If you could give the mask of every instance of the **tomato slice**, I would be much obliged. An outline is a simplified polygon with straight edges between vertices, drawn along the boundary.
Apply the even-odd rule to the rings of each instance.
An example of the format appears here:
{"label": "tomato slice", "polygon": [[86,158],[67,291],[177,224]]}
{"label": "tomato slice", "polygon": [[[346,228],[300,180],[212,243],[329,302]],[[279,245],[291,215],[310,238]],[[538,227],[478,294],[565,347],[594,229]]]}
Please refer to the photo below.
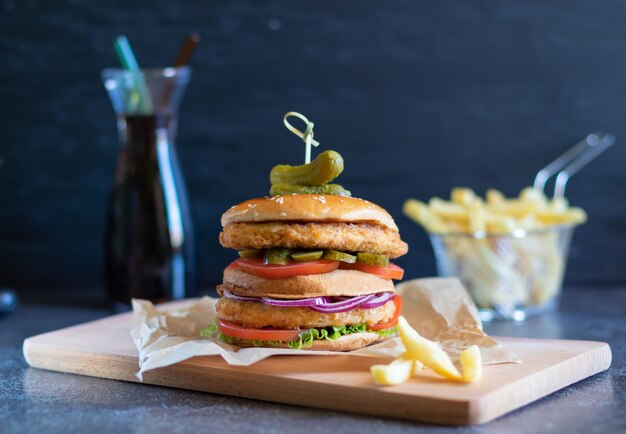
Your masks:
{"label": "tomato slice", "polygon": [[390,321],[376,324],[372,326],[368,326],[367,329],[373,331],[378,331],[388,329],[393,327],[397,325],[398,319],[401,314],[403,302],[401,295],[395,295],[393,301],[396,307],[394,314],[394,316]]}
{"label": "tomato slice", "polygon": [[376,275],[384,278],[400,280],[402,279],[404,274],[404,270],[400,267],[396,265],[391,263],[385,267],[381,266],[377,266],[359,263],[355,263],[351,264],[343,262],[341,262],[340,267],[342,269],[355,270]]}
{"label": "tomato slice", "polygon": [[372,274],[385,278],[391,279],[402,280],[405,271],[400,267],[390,263],[387,267],[369,265],[360,263],[351,264],[343,262],[327,260],[321,260],[302,262],[295,262],[285,265],[264,264],[262,259],[251,259],[239,258],[228,266],[224,271],[237,267],[250,274],[260,277],[270,279],[275,279],[291,277],[301,275],[307,275],[322,274],[334,271],[338,268],[342,269],[355,270]]}
{"label": "tomato slice", "polygon": [[292,262],[286,265],[275,265],[271,264],[265,265],[262,259],[250,259],[238,258],[235,262],[239,267],[243,271],[256,276],[269,279],[274,279],[285,278],[302,275],[307,275],[322,274],[334,271],[339,267],[339,261],[323,260],[319,260],[304,262]]}
{"label": "tomato slice", "polygon": [[232,263],[227,266],[224,270],[225,271],[236,268],[238,268],[238,266],[237,261],[233,261]]}
{"label": "tomato slice", "polygon": [[240,325],[222,319],[218,319],[218,328],[220,332],[230,337],[237,338],[255,340],[267,340],[286,341],[297,340],[302,330],[274,329],[258,329],[250,328]]}

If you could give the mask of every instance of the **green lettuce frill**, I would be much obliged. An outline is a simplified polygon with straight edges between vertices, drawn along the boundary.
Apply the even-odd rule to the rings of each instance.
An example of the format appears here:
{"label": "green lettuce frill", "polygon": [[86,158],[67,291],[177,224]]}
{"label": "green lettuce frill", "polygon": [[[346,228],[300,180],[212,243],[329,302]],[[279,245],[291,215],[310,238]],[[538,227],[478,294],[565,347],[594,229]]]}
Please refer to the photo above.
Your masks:
{"label": "green lettuce frill", "polygon": [[[301,349],[304,347],[311,347],[315,340],[335,340],[342,336],[357,333],[363,333],[365,332],[376,333],[383,337],[387,337],[395,335],[399,332],[397,326],[388,329],[377,331],[367,330],[367,324],[362,324],[336,327],[314,328],[301,332],[298,340],[286,341],[273,341],[238,339],[238,341],[244,341],[256,347],[264,346],[265,347],[278,346],[287,344],[290,349]],[[231,344],[235,339],[218,331],[217,321],[199,331],[202,337],[212,337],[217,334],[218,339],[226,343]]]}

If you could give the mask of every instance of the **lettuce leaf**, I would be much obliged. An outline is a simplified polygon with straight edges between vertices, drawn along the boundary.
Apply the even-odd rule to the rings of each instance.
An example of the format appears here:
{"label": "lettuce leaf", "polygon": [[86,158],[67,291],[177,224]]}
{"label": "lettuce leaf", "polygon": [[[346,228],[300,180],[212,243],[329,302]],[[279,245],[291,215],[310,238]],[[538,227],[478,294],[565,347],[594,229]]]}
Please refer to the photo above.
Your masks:
{"label": "lettuce leaf", "polygon": [[[377,331],[368,330],[366,322],[358,325],[354,325],[319,328],[312,328],[301,332],[298,340],[286,341],[254,340],[246,339],[237,339],[240,341],[244,341],[256,347],[264,346],[267,347],[277,346],[286,344],[289,348],[298,350],[304,347],[311,347],[315,340],[335,340],[343,336],[355,333],[363,333],[365,332],[376,333],[383,337],[387,337],[395,335],[399,332],[397,326],[388,329]],[[217,321],[199,331],[202,337],[211,337],[217,334],[218,339],[228,344],[233,343],[235,339],[227,335],[218,332]]]}
{"label": "lettuce leaf", "polygon": [[203,337],[208,338],[213,337],[217,332],[218,334],[218,327],[217,320],[214,320],[213,322],[204,328],[200,330],[200,336]]}
{"label": "lettuce leaf", "polygon": [[398,327],[399,326],[394,326],[394,327],[387,329],[376,331],[374,332],[376,333],[383,337],[387,337],[397,335],[399,330]]}

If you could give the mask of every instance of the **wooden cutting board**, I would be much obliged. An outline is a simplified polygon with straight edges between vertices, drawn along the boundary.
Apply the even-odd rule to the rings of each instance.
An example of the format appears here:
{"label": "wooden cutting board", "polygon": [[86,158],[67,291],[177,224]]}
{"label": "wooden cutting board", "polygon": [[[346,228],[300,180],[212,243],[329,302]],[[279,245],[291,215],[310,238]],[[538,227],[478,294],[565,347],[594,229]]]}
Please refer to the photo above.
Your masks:
{"label": "wooden cutting board", "polygon": [[[375,363],[388,363],[387,359],[341,355],[333,356],[279,356],[269,358],[248,367],[229,366],[218,356],[197,357],[172,366],[144,373],[144,383],[292,404],[447,425],[467,425],[487,422],[569,385],[607,369],[612,361],[610,347],[603,342],[506,338],[502,337],[497,340],[521,357],[524,363],[485,366],[483,378],[478,383],[466,385],[448,382],[425,370],[423,375],[399,386],[379,387],[372,382],[368,368]],[[32,367],[104,378],[137,382],[138,354],[129,333],[131,314],[125,313],[25,339],[23,349],[25,358]]]}

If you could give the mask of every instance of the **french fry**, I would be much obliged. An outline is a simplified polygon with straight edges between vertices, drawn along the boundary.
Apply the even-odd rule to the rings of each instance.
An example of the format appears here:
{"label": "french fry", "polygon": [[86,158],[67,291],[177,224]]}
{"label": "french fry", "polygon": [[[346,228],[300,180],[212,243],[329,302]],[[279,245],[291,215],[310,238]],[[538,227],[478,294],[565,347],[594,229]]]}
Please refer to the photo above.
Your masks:
{"label": "french fry", "polygon": [[491,204],[490,211],[495,214],[519,218],[531,214],[542,211],[545,206],[537,202],[524,201],[517,199],[513,199],[511,200],[507,200],[501,203]]}
{"label": "french fry", "polygon": [[441,348],[438,344],[423,337],[412,328],[403,316],[399,316],[398,323],[401,339],[406,349],[408,357],[420,361],[423,365],[432,369],[439,374],[449,379],[457,381],[462,381],[462,376],[452,362],[447,354]]}
{"label": "french fry", "polygon": [[486,193],[486,199],[487,203],[491,205],[505,202],[506,199],[504,195],[499,190],[493,189],[489,189]]}
{"label": "french fry", "polygon": [[381,385],[394,385],[403,383],[407,381],[423,368],[423,364],[416,360],[404,356],[394,360],[390,364],[384,365],[375,365],[371,366],[370,371],[375,382]]}
{"label": "french fry", "polygon": [[487,217],[487,231],[488,233],[501,235],[510,234],[515,231],[518,227],[512,217],[500,216],[495,216],[491,215]]}
{"label": "french fry", "polygon": [[471,383],[480,379],[482,375],[482,360],[480,351],[477,345],[473,345],[463,351],[460,355],[460,362],[462,366],[462,378],[464,382]]}
{"label": "french fry", "polygon": [[435,197],[430,200],[428,205],[431,211],[439,216],[440,218],[445,219],[458,220],[466,222],[469,218],[467,210],[465,206],[452,202],[448,202],[436,197]]}
{"label": "french fry", "polygon": [[414,361],[410,359],[397,359],[387,365],[380,364],[371,366],[370,371],[375,382],[381,385],[394,385],[403,383],[409,380],[413,376]]}
{"label": "french fry", "polygon": [[583,223],[587,220],[587,216],[585,212],[580,208],[569,208],[568,210],[559,212],[547,211],[541,212],[537,214],[537,220],[542,223],[546,225],[568,224],[573,223],[580,224],[578,223]]}
{"label": "french fry", "polygon": [[456,220],[450,220],[446,222],[445,221],[445,225],[448,233],[470,233],[469,220],[464,221]]}
{"label": "french fry", "polygon": [[544,193],[540,190],[536,189],[532,187],[526,187],[520,192],[519,197],[521,201],[527,202],[531,202],[544,205],[547,204],[547,198]]}
{"label": "french fry", "polygon": [[457,187],[452,189],[451,194],[451,198],[452,202],[463,205],[466,205],[472,202],[476,197],[474,191],[468,188],[463,188]]}
{"label": "french fry", "polygon": [[542,235],[545,237],[542,250],[539,257],[542,266],[545,267],[545,272],[537,275],[533,282],[534,291],[533,292],[535,303],[540,304],[546,303],[556,297],[564,271],[564,259],[559,250],[556,237],[557,233],[546,233]]}
{"label": "french fry", "polygon": [[531,230],[536,228],[538,227],[536,214],[529,214],[524,217],[519,219],[518,222],[520,228],[527,230]]}
{"label": "french fry", "polygon": [[471,232],[476,233],[481,232],[485,232],[486,228],[487,213],[482,199],[477,198],[468,204],[469,219],[469,223]]}
{"label": "french fry", "polygon": [[567,199],[563,197],[556,197],[551,200],[548,205],[548,209],[556,213],[562,213],[567,211],[569,207],[569,203]]}
{"label": "french fry", "polygon": [[403,211],[405,215],[414,220],[426,228],[429,232],[438,233],[443,233],[447,232],[447,228],[444,222],[439,217],[432,213],[426,204],[414,199],[409,199],[404,202]]}

